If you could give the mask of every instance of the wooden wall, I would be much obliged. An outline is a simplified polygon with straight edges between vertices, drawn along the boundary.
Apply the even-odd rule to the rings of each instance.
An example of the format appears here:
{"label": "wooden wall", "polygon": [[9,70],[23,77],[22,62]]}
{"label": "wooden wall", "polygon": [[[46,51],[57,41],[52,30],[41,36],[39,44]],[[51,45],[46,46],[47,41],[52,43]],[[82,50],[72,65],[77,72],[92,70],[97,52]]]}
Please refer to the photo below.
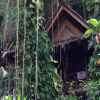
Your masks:
{"label": "wooden wall", "polygon": [[52,40],[54,45],[58,45],[64,43],[72,41],[75,39],[79,39],[82,35],[81,30],[80,31],[79,27],[75,26],[70,20],[66,18],[67,19],[61,18],[63,19],[58,19],[56,24],[53,29],[53,32],[51,32],[52,34]]}

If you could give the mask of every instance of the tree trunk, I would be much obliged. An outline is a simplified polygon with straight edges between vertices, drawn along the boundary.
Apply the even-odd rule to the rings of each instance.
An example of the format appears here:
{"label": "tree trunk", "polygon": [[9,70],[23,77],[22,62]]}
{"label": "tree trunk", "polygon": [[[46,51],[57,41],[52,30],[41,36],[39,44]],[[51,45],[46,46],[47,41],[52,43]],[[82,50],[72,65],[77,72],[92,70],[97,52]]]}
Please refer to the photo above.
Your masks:
{"label": "tree trunk", "polygon": [[99,0],[95,0],[94,13],[94,17],[97,16],[98,16],[99,12],[99,8],[100,6],[99,5],[100,1]]}

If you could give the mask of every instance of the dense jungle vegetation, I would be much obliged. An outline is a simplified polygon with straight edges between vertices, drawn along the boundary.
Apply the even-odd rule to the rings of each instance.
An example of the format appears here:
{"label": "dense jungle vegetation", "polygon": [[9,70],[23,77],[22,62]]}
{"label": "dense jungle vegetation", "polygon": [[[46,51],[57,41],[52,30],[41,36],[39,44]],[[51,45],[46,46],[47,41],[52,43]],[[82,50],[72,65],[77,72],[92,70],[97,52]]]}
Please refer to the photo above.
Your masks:
{"label": "dense jungle vegetation", "polygon": [[[51,42],[48,36],[48,34],[45,30],[45,24],[46,22],[49,18],[48,11],[49,11],[52,4],[54,4],[57,6],[59,0],[27,0],[25,7],[24,5],[25,1],[24,0],[20,0],[19,5],[19,22],[18,24],[18,10],[17,6],[9,6],[7,10],[7,4],[8,4],[7,0],[0,0],[0,24],[1,26],[0,31],[0,35],[1,43],[2,45],[2,40],[8,47],[8,44],[13,42],[13,44],[12,48],[15,48],[17,39],[16,38],[16,32],[17,28],[15,28],[15,33],[9,33],[9,35],[5,35],[3,32],[2,27],[5,27],[3,26],[8,23],[7,28],[11,22],[13,22],[15,26],[16,27],[17,27],[16,22],[18,25],[19,23],[18,31],[18,68],[21,69],[16,71],[20,71],[22,72],[21,76],[19,73],[18,78],[19,76],[18,82],[16,88],[16,94],[19,96],[23,96],[29,99],[26,100],[83,100],[81,96],[77,96],[74,92],[73,94],[73,89],[74,81],[70,82],[70,91],[71,89],[70,95],[63,95],[62,91],[62,87],[63,83],[60,77],[57,72],[57,70],[54,65],[54,63],[58,63],[51,57],[51,52],[53,51],[53,47]],[[85,100],[100,100],[100,69],[97,65],[98,60],[99,62],[100,56],[100,44],[97,35],[99,35],[100,33],[100,0],[77,0],[80,2],[75,2],[76,0],[63,0],[65,4],[68,4],[80,14],[86,20],[89,25],[89,29],[84,33],[85,38],[87,38],[90,45],[91,43],[92,45],[95,49],[92,56],[91,57],[87,68],[89,79],[87,80],[81,81],[81,82],[80,86],[86,91],[86,95],[87,99]],[[0,76],[0,96],[10,95],[12,94],[7,93],[6,94],[7,90],[4,85],[4,81],[8,79],[14,79],[15,81],[15,76],[14,72],[10,73],[5,77],[2,77],[2,73]],[[24,84],[22,79],[23,77],[23,71],[24,73]],[[6,100],[12,100],[10,97],[5,99]],[[6,18],[7,19],[9,19],[7,23],[6,22]],[[10,39],[7,37],[4,36],[10,36]],[[6,32],[10,30],[11,29],[7,29]],[[24,62],[24,71],[23,68],[23,63]],[[37,32],[38,34],[38,41],[37,38]],[[5,48],[5,47],[1,45],[1,47]],[[26,35],[24,34],[25,32],[26,30]],[[15,0],[16,4],[17,4],[16,0]],[[23,61],[23,57],[24,57],[24,61]],[[14,0],[9,0],[12,1]],[[36,66],[37,63],[37,68]],[[23,89],[24,86],[24,91]]]}

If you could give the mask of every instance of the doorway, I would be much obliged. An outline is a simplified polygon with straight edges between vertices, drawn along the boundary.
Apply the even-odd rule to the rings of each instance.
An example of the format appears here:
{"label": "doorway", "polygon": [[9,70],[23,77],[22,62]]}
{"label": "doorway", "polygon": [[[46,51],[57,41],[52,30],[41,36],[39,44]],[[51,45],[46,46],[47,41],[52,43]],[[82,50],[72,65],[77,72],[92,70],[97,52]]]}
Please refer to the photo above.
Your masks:
{"label": "doorway", "polygon": [[64,47],[61,47],[60,45],[56,47],[55,46],[55,51],[53,55],[54,59],[58,61],[60,63],[54,65],[57,67],[58,72],[62,78],[63,81],[71,80],[75,79],[73,80],[77,80],[77,73],[81,72],[85,72],[86,70],[86,66],[88,62],[87,63],[88,55],[87,57],[88,49],[88,44],[87,40],[83,39],[80,39],[75,41],[68,43],[70,44],[65,44]]}

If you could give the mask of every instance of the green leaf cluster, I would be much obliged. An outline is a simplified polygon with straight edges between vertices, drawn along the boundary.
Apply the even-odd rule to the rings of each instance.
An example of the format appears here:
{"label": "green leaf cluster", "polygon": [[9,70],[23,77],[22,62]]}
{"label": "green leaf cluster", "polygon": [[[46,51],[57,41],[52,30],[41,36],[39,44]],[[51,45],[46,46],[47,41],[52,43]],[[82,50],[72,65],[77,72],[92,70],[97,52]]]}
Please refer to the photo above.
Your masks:
{"label": "green leaf cluster", "polygon": [[86,31],[84,35],[85,38],[90,38],[95,36],[95,35],[100,33],[100,20],[98,20],[93,18],[87,21],[87,22],[89,25],[89,27]]}

